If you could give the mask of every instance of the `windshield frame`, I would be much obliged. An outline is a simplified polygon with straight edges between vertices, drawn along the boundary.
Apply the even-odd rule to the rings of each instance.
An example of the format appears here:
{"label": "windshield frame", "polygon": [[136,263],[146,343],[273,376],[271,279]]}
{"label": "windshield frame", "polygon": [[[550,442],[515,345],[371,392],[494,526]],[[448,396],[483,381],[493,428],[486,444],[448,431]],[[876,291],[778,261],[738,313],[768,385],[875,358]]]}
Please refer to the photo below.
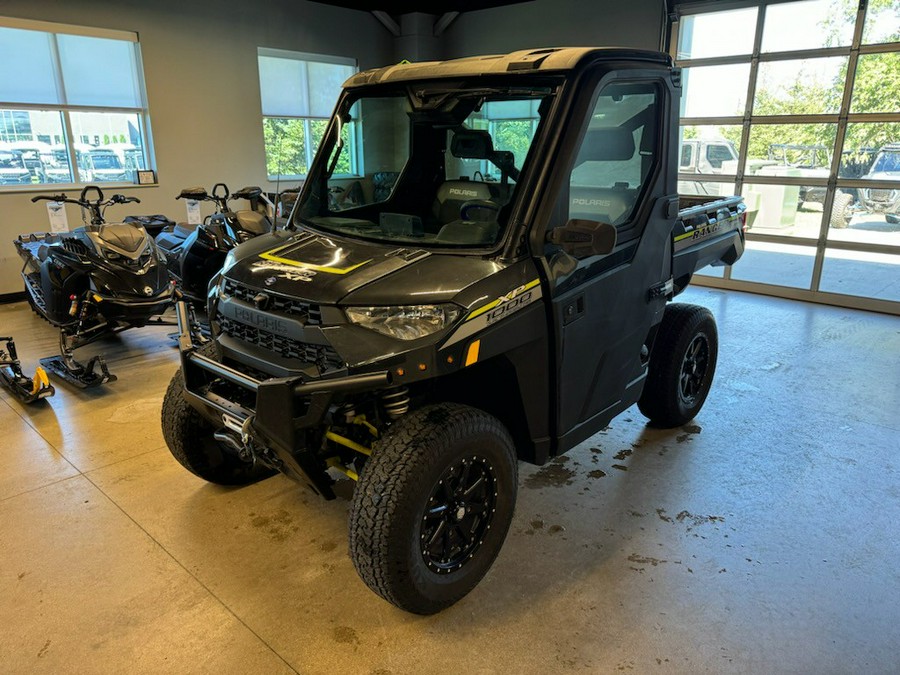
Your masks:
{"label": "windshield frame", "polygon": [[[304,228],[324,234],[375,244],[425,250],[434,253],[492,256],[504,250],[513,231],[519,228],[519,216],[524,200],[529,198],[520,187],[529,183],[536,166],[542,165],[541,155],[546,152],[551,127],[568,79],[564,74],[553,73],[530,76],[518,75],[481,76],[451,80],[438,78],[352,87],[342,91],[290,216],[288,227],[295,230]],[[347,232],[329,228],[300,215],[304,205],[318,197],[313,192],[321,187],[322,180],[327,191],[327,172],[332,152],[337,141],[335,128],[344,124],[337,121],[337,114],[346,115],[356,102],[364,98],[406,97],[414,107],[422,101],[418,95],[426,91],[445,100],[457,92],[509,94],[508,98],[516,100],[527,98],[526,94],[541,91],[534,98],[549,100],[545,113],[540,117],[526,157],[522,161],[521,171],[508,205],[508,216],[495,243],[479,245],[443,243],[366,236],[357,232]],[[408,169],[410,152],[397,179],[398,185]],[[334,213],[338,218],[343,214],[351,214],[353,209]],[[422,109],[427,110],[430,104],[426,103]]]}

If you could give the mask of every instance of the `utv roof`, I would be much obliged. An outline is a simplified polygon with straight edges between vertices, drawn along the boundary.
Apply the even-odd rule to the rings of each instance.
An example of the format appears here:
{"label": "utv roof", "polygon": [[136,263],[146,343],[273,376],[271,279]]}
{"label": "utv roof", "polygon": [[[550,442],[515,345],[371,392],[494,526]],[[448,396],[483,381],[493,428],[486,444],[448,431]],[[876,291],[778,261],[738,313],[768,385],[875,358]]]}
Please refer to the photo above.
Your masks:
{"label": "utv roof", "polygon": [[350,88],[365,85],[428,79],[467,77],[508,73],[526,73],[572,71],[587,60],[627,60],[642,61],[671,66],[671,59],[667,54],[652,51],[611,47],[570,47],[566,48],[547,48],[516,51],[508,54],[470,57],[444,61],[433,61],[417,63],[404,63],[361,72],[348,79],[343,86]]}

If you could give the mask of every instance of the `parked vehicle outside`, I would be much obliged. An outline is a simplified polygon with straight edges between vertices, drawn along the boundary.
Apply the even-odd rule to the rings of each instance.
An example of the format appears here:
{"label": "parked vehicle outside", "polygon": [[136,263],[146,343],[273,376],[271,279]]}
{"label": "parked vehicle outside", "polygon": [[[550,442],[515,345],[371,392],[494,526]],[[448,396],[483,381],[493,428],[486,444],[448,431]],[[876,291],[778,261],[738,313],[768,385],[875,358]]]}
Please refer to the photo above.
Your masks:
{"label": "parked vehicle outside", "polygon": [[[884,214],[886,221],[893,224],[900,224],[900,190],[895,189],[871,187],[859,190],[861,209],[873,213],[880,213]],[[879,151],[868,173],[861,178],[868,180],[887,180],[896,181],[900,180],[900,143],[893,143],[885,146]]]}

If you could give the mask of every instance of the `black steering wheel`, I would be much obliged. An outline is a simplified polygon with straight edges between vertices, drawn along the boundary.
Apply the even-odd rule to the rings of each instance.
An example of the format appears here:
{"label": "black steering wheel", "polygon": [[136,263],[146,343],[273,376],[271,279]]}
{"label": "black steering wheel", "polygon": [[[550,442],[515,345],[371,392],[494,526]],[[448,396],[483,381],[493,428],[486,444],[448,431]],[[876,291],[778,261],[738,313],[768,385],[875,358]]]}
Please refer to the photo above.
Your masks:
{"label": "black steering wheel", "polygon": [[484,209],[493,212],[494,219],[499,212],[501,207],[496,203],[492,201],[483,199],[473,199],[463,203],[460,208],[460,218],[463,220],[469,220],[468,215],[469,210],[474,209]]}

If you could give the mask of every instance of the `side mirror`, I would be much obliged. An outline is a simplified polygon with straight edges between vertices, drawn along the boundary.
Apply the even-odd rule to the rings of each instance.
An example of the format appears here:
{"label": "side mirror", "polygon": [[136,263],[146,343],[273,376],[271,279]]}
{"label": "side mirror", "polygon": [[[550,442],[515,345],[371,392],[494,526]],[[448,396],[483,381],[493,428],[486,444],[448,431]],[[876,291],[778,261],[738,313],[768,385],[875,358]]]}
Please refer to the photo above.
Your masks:
{"label": "side mirror", "polygon": [[614,250],[617,239],[617,229],[612,225],[607,223],[582,219],[570,219],[564,226],[555,228],[548,232],[546,236],[546,241],[561,247],[564,252],[577,259],[581,259],[597,255],[607,255]]}

